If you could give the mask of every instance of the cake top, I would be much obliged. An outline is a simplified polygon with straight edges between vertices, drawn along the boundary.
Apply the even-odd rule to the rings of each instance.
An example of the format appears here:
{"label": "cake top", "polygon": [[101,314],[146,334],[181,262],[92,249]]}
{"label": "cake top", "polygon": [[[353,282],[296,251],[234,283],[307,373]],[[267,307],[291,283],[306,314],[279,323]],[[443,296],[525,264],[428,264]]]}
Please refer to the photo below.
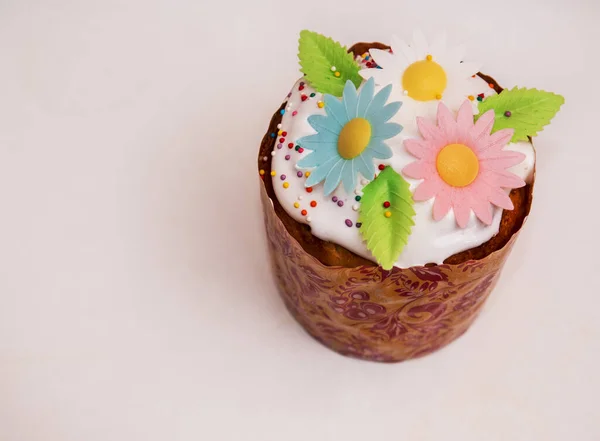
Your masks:
{"label": "cake top", "polygon": [[515,88],[496,94],[494,86],[478,75],[480,64],[464,60],[464,47],[447,47],[443,35],[430,43],[417,31],[409,44],[393,36],[390,49],[372,49],[362,54],[353,54],[331,39],[309,31],[301,31],[299,43],[299,60],[304,77],[295,84],[286,99],[272,151],[271,175],[276,196],[287,213],[297,221],[310,224],[312,234],[324,240],[334,242],[388,269],[443,262],[449,256],[484,243],[498,232],[503,210],[513,210],[509,192],[533,181],[535,154],[530,139],[549,123],[564,101],[560,95],[533,89]]}

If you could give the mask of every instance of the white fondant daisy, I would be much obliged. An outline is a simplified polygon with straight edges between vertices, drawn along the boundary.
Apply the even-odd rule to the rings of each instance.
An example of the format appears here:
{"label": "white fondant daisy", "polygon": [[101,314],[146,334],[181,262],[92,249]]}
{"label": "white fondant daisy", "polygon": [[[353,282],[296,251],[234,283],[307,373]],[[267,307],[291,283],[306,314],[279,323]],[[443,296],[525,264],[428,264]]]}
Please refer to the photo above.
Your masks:
{"label": "white fondant daisy", "polygon": [[464,47],[447,48],[445,36],[441,35],[429,45],[421,32],[415,32],[410,45],[396,37],[392,37],[391,46],[392,52],[372,48],[369,52],[379,67],[361,70],[360,75],[366,79],[373,78],[378,86],[382,87],[392,83],[392,99],[402,101],[403,105],[398,115],[399,121],[407,130],[416,132],[416,116],[435,117],[440,100],[451,110],[456,111],[467,98],[473,101],[473,110],[476,114],[476,103],[474,99],[482,83],[471,78],[479,71],[480,63],[464,62]]}

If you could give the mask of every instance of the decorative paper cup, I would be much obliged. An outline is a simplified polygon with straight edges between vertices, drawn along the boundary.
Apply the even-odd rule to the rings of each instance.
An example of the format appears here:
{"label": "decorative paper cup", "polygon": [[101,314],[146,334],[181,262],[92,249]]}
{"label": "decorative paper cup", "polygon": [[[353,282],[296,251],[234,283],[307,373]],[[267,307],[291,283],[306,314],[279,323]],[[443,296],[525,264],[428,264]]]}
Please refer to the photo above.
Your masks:
{"label": "decorative paper cup", "polygon": [[493,289],[518,234],[514,234],[504,247],[479,260],[472,260],[456,265],[447,264],[403,269],[395,267],[389,272],[375,265],[350,268],[325,266],[302,248],[300,244],[290,235],[276,214],[262,182],[261,195],[272,267],[279,292],[290,312],[309,334],[326,346],[342,354],[374,361],[397,362],[428,354],[448,344],[464,333],[472,323]]}

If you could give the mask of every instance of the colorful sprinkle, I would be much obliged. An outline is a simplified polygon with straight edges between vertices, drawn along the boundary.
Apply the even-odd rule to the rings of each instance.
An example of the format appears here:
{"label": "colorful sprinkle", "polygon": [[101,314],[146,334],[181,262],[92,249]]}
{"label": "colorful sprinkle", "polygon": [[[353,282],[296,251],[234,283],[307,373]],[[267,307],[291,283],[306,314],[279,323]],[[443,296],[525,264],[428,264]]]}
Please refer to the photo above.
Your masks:
{"label": "colorful sprinkle", "polygon": [[323,108],[324,107],[324,103],[323,101],[319,101],[318,100],[317,105],[319,108]]}
{"label": "colorful sprinkle", "polygon": [[353,222],[349,219],[347,219],[346,218],[345,223],[348,227],[352,227],[353,226]]}
{"label": "colorful sprinkle", "polygon": [[304,94],[302,94],[301,97],[301,101],[303,101],[303,102],[307,100],[308,97]]}
{"label": "colorful sprinkle", "polygon": [[282,125],[280,122],[278,125],[277,123],[277,128],[280,129],[281,129]]}
{"label": "colorful sprinkle", "polygon": [[283,146],[284,145],[280,143],[277,145],[277,149],[281,149]]}
{"label": "colorful sprinkle", "polygon": [[280,144],[281,143],[285,142],[285,137],[284,139],[283,137],[279,139]]}
{"label": "colorful sprinkle", "polygon": [[332,200],[334,203],[338,201],[338,200],[337,196],[333,196],[332,199]]}
{"label": "colorful sprinkle", "polygon": [[391,204],[390,203],[389,201],[385,201],[383,204],[384,209],[385,208],[389,208]]}
{"label": "colorful sprinkle", "polygon": [[270,172],[271,176],[274,176],[272,177],[276,176],[276,170],[275,172],[274,170]]}
{"label": "colorful sprinkle", "polygon": [[391,217],[392,213],[390,211],[386,211],[384,214],[385,217],[387,218]]}
{"label": "colorful sprinkle", "polygon": [[361,200],[361,196],[357,195],[356,197],[355,195],[355,199],[357,202]]}
{"label": "colorful sprinkle", "polygon": [[285,156],[285,159],[288,160],[290,159],[290,155],[289,154]]}
{"label": "colorful sprinkle", "polygon": [[289,188],[289,184],[288,182],[284,182],[283,184],[283,188],[285,189]]}
{"label": "colorful sprinkle", "polygon": [[265,172],[262,168],[259,172],[259,173],[261,176],[265,174]]}
{"label": "colorful sprinkle", "polygon": [[341,74],[339,74],[341,73],[336,71],[334,74],[334,76],[339,78]]}
{"label": "colorful sprinkle", "polygon": [[432,61],[433,58],[432,55],[427,55],[426,58],[427,61]]}
{"label": "colorful sprinkle", "polygon": [[504,112],[504,116],[507,117],[511,117],[512,114],[511,111],[508,110]]}
{"label": "colorful sprinkle", "polygon": [[275,156],[276,155],[276,151],[272,151],[271,154],[271,156]]}
{"label": "colorful sprinkle", "polygon": [[310,96],[311,98],[315,96],[316,95],[314,92],[310,94]]}
{"label": "colorful sprinkle", "polygon": [[298,112],[297,111],[293,111],[292,114],[292,116],[296,116]]}
{"label": "colorful sprinkle", "polygon": [[304,89],[304,85],[300,85],[299,88],[300,92],[301,91]]}
{"label": "colorful sprinkle", "polygon": [[310,223],[312,219],[311,218],[309,215],[306,219],[306,221]]}
{"label": "colorful sprinkle", "polygon": [[301,205],[297,202],[294,202],[293,206],[295,207],[293,208],[299,208],[300,206]]}
{"label": "colorful sprinkle", "polygon": [[307,179],[310,175],[312,173],[308,171],[306,172],[305,173],[305,177],[307,177]]}
{"label": "colorful sprinkle", "polygon": [[305,150],[301,147],[299,147],[297,151],[300,153],[303,153],[304,151]]}
{"label": "colorful sprinkle", "polygon": [[280,114],[283,115],[285,114],[285,109],[281,109]]}
{"label": "colorful sprinkle", "polygon": [[359,207],[359,206],[358,204],[354,204],[352,207],[352,208],[354,211],[358,211]]}
{"label": "colorful sprinkle", "polygon": [[275,138],[276,136],[276,134],[275,133],[271,133],[270,136],[271,138]]}
{"label": "colorful sprinkle", "polygon": [[299,177],[299,178],[303,177],[303,173],[300,171],[297,172],[297,177]]}
{"label": "colorful sprinkle", "polygon": [[468,98],[471,102],[472,101],[475,99],[473,95],[469,95]]}
{"label": "colorful sprinkle", "polygon": [[437,100],[441,100],[442,99],[442,95],[440,94],[436,94],[436,98]]}
{"label": "colorful sprinkle", "polygon": [[286,178],[286,176],[287,175],[284,174],[280,175],[280,179],[283,180],[287,179]]}
{"label": "colorful sprinkle", "polygon": [[313,208],[317,206],[317,202],[313,200],[313,201],[310,202],[310,206],[313,207]]}
{"label": "colorful sprinkle", "polygon": [[304,86],[305,84],[305,82],[300,82],[300,84],[299,82],[300,86]]}
{"label": "colorful sprinkle", "polygon": [[335,66],[331,66],[330,70],[333,72],[335,72],[336,71],[336,67]]}
{"label": "colorful sprinkle", "polygon": [[358,227],[359,229],[362,225],[362,223],[358,222],[356,224],[357,229]]}
{"label": "colorful sprinkle", "polygon": [[313,191],[313,188],[311,187],[307,187],[306,190],[309,194],[310,193]]}
{"label": "colorful sprinkle", "polygon": [[382,171],[385,169],[385,165],[384,164],[380,164],[378,167],[379,170]]}
{"label": "colorful sprinkle", "polygon": [[338,206],[341,207],[345,204],[344,203],[342,200],[338,200],[337,203]]}
{"label": "colorful sprinkle", "polygon": [[305,216],[307,215],[307,212],[304,208],[301,212],[302,215]]}

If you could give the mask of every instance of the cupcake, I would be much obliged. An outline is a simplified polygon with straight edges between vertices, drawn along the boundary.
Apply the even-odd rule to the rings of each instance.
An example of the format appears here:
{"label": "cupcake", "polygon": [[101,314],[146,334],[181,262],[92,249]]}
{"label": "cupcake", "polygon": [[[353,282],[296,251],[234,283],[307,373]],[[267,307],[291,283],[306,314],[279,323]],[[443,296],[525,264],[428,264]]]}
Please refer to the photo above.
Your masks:
{"label": "cupcake", "polygon": [[300,32],[299,59],[302,74],[272,118],[260,148],[258,163],[261,195],[271,259],[277,286],[286,306],[308,333],[326,346],[342,354],[376,361],[400,361],[430,353],[448,344],[468,329],[497,281],[506,258],[530,211],[535,174],[535,151],[531,140],[554,116],[564,101],[560,94],[518,87],[506,91],[492,78],[480,72],[480,64],[466,59],[463,46],[449,46],[443,36],[429,41],[419,32],[408,42],[392,36],[390,46],[377,43],[359,43],[347,49],[331,39],[311,31]]}

